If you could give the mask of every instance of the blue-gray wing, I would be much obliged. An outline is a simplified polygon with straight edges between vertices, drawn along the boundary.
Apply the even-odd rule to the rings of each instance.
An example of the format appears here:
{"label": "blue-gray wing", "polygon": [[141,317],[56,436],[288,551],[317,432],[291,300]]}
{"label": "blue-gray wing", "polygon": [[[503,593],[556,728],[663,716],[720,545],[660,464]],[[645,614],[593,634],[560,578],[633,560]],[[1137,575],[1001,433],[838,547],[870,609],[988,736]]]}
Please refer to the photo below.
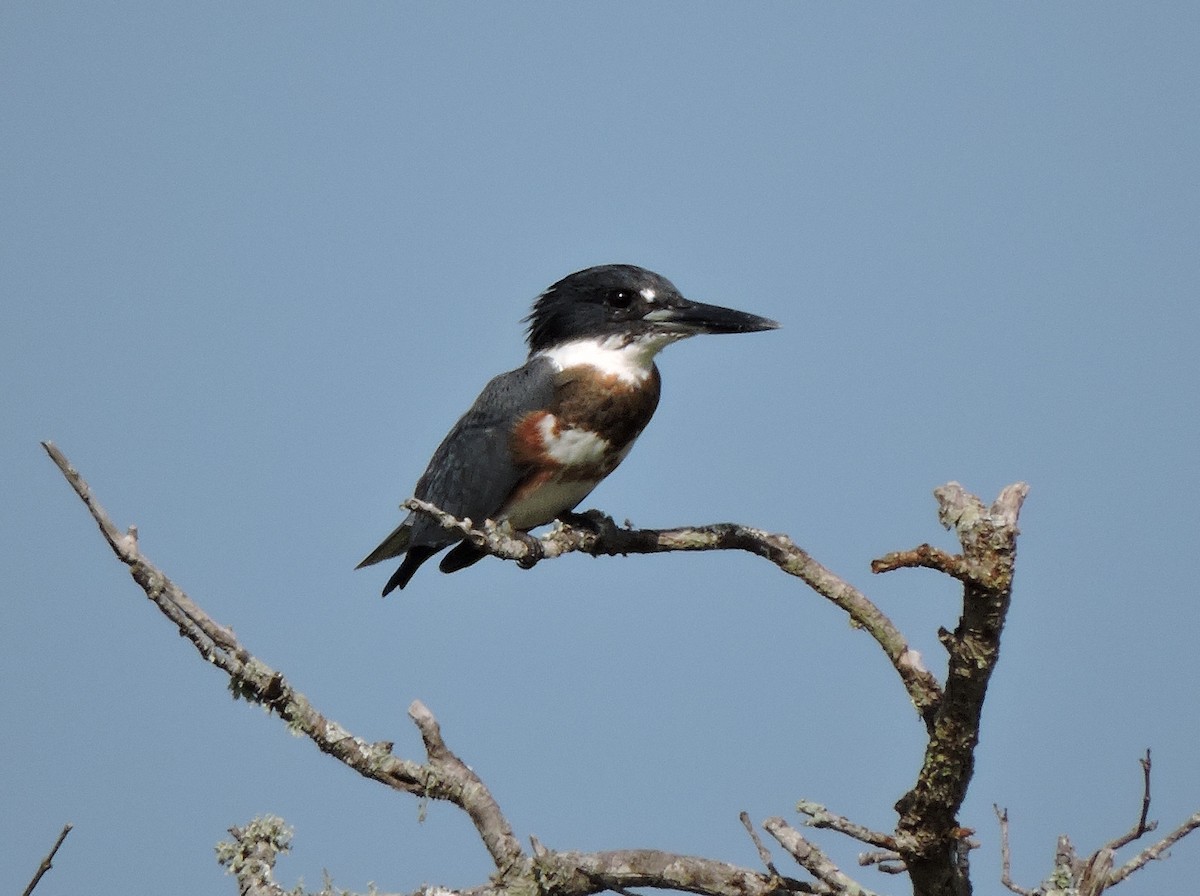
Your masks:
{"label": "blue-gray wing", "polygon": [[[510,446],[514,424],[526,414],[551,406],[554,395],[556,367],[546,358],[535,358],[520,368],[491,379],[473,405],[453,427],[436,450],[428,466],[415,487],[414,496],[431,503],[452,514],[478,522],[493,517],[502,507],[527,472],[515,463]],[[366,566],[419,547],[426,556],[461,539],[424,514],[413,513],[359,565]]]}
{"label": "blue-gray wing", "polygon": [[[527,413],[551,406],[554,396],[555,368],[551,361],[539,357],[522,367],[494,378],[441,443],[415,488],[415,496],[459,517],[481,522],[499,512],[527,471],[517,466],[512,455],[513,426]],[[423,514],[414,523],[413,544],[446,544],[459,540]]]}

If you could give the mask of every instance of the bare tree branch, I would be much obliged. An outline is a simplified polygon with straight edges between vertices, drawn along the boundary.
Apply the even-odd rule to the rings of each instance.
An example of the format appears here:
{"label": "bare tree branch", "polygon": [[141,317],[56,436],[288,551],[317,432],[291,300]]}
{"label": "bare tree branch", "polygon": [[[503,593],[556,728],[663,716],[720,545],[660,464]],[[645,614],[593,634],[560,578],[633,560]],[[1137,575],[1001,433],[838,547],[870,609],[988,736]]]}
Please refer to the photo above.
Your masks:
{"label": "bare tree branch", "polygon": [[772,875],[779,876],[779,873],[773,863],[770,853],[766,848],[754,827],[747,812],[744,811],[739,814],[739,819],[753,842],[759,855],[760,860]]}
{"label": "bare tree branch", "polygon": [[1078,873],[1078,896],[1099,896],[1108,886],[1110,882],[1110,872],[1115,858],[1112,849],[1102,848],[1091,855],[1083,864]]}
{"label": "bare tree branch", "polygon": [[1108,849],[1117,850],[1140,838],[1145,833],[1154,831],[1157,827],[1157,821],[1147,821],[1149,811],[1151,803],[1151,752],[1148,747],[1144,756],[1138,760],[1143,772],[1143,794],[1139,818],[1129,832],[1115,839],[1106,845]]}
{"label": "bare tree branch", "polygon": [[763,557],[788,574],[797,577],[849,615],[853,625],[870,633],[891,661],[919,714],[929,727],[941,698],[941,686],[924,666],[918,652],[910,649],[902,633],[864,594],[811,557],[786,535],[774,534],[740,524],[726,523],[668,529],[634,529],[618,527],[612,518],[597,511],[570,516],[570,524],[561,524],[535,542],[540,546],[533,548],[528,537],[520,537],[504,524],[461,520],[426,502],[411,498],[403,506],[429,514],[446,528],[463,534],[472,544],[500,558],[521,562],[527,566],[574,551],[599,556],[689,551],[742,550]]}
{"label": "bare tree branch", "polygon": [[785,894],[819,892],[810,885],[787,878],[763,874],[716,860],[692,856],[684,856],[656,850],[639,850],[635,849],[592,853],[547,851],[546,855],[534,858],[535,880],[554,884],[553,892],[569,894],[590,894],[604,890],[639,886],[672,889],[714,896],[781,896]]}
{"label": "bare tree branch", "polygon": [[415,795],[448,801],[467,811],[501,874],[524,856],[519,844],[490,793],[474,773],[446,748],[430,712],[417,700],[408,712],[420,731],[430,757],[427,765],[394,756],[391,743],[368,743],[321,714],[281,674],[253,656],[228,629],[216,623],[169,578],[140,554],[135,537],[117,535],[117,528],[92,495],[89,487],[58,449],[47,443],[46,449],[90,511],[119,558],[130,567],[131,574],[152,601],[172,621],[207,661],[228,673],[231,687],[236,696],[258,703],[279,715],[294,731],[308,737],[322,750],[366,777]]}
{"label": "bare tree branch", "polygon": [[1001,884],[1019,896],[1033,896],[1033,892],[1015,884],[1011,877],[1011,857],[1009,833],[1009,822],[1007,809],[1001,809],[998,805],[992,804],[999,823],[1001,840],[1000,844],[1002,871],[1001,869]]}
{"label": "bare tree branch", "polygon": [[950,576],[965,582],[972,580],[972,574],[961,556],[950,554],[926,543],[910,550],[891,552],[871,562],[871,572],[878,574],[902,568],[927,568],[942,572]]}
{"label": "bare tree branch", "polygon": [[23,892],[23,896],[30,896],[43,877],[51,868],[54,857],[70,832],[73,828],[73,824],[67,823],[63,827],[51,849],[41,862],[32,879]]}
{"label": "bare tree branch", "polygon": [[420,731],[432,768],[437,774],[437,779],[452,782],[453,791],[448,792],[443,788],[434,788],[440,799],[447,799],[466,810],[502,874],[524,856],[509,824],[502,814],[498,805],[480,778],[447,747],[442,739],[439,726],[430,711],[418,700],[410,706],[409,715]]}
{"label": "bare tree branch", "polygon": [[802,800],[797,803],[796,811],[808,816],[805,826],[821,829],[832,829],[861,842],[887,850],[895,851],[896,845],[894,836],[874,831],[829,811],[825,806],[809,800]]}
{"label": "bare tree branch", "polygon": [[934,717],[924,761],[915,786],[898,801],[897,848],[910,871],[916,894],[970,895],[966,837],[971,833],[958,825],[957,816],[972,776],[982,708],[989,680],[999,656],[1000,639],[1010,601],[1018,531],[1017,517],[1029,487],[1023,483],[1007,486],[989,508],[954,481],[935,490],[941,523],[955,531],[963,548],[962,563],[972,574],[963,581],[963,609],[956,630],[942,639],[949,652],[945,690]]}
{"label": "bare tree branch", "polygon": [[766,819],[763,826],[794,858],[803,867],[827,888],[818,892],[857,894],[857,896],[877,896],[873,892],[863,887],[839,869],[820,848],[806,839],[795,829],[788,825],[784,819],[777,817]]}
{"label": "bare tree branch", "polygon": [[1001,883],[1020,896],[1035,896],[1039,892],[1069,891],[1082,896],[1098,896],[1160,856],[1176,842],[1200,826],[1200,812],[1196,813],[1164,838],[1136,855],[1113,872],[1116,851],[1157,828],[1157,822],[1147,820],[1150,804],[1151,751],[1147,750],[1145,757],[1139,760],[1143,773],[1143,796],[1139,818],[1131,830],[1101,847],[1085,859],[1079,857],[1069,837],[1063,834],[1057,840],[1054,869],[1039,890],[1029,891],[1013,884],[1010,875],[1010,859],[1007,811],[994,807],[1000,826],[1002,866]]}
{"label": "bare tree branch", "polygon": [[1174,844],[1193,831],[1200,827],[1200,812],[1197,812],[1184,821],[1181,825],[1154,844],[1142,851],[1109,875],[1109,886],[1120,882],[1136,871],[1143,867],[1151,861],[1159,858]]}
{"label": "bare tree branch", "polygon": [[[87,484],[55,445],[42,444],[89,510],[117,557],[126,564],[145,593],[195,647],[204,659],[227,673],[234,695],[262,705],[326,752],[362,775],[418,797],[448,801],[467,812],[498,869],[489,884],[469,892],[476,896],[552,891],[561,896],[580,896],[637,886],[683,890],[708,896],[778,896],[815,891],[809,885],[773,874],[763,874],[715,860],[651,850],[628,850],[593,853],[559,852],[541,849],[532,857],[524,853],[492,795],[475,773],[446,746],[435,718],[420,701],[414,701],[408,713],[421,734],[429,762],[422,764],[394,756],[391,742],[368,743],[318,712],[282,675],[252,655],[227,628],[216,623],[159,569],[140,554],[134,532],[123,536],[93,496]],[[235,840],[220,845],[217,858],[238,877],[240,890],[248,896],[282,896],[271,875],[277,855],[287,850],[291,833],[278,818],[269,817],[230,831]]]}
{"label": "bare tree branch", "polygon": [[[916,784],[895,805],[900,818],[894,835],[873,831],[806,800],[798,805],[812,827],[829,828],[880,849],[861,858],[889,873],[909,871],[916,896],[969,896],[968,852],[977,845],[956,819],[972,775],[981,712],[1011,598],[1018,515],[1028,489],[1023,483],[1010,485],[989,508],[954,482],[935,490],[942,523],[956,532],[963,552],[955,556],[928,545],[883,556],[872,565],[876,572],[923,566],[948,574],[963,583],[962,611],[955,631],[938,631],[949,656],[944,690],[891,621],[863,594],[810,557],[787,537],[732,523],[661,530],[621,528],[600,512],[574,515],[539,540],[486,521],[479,527],[418,501],[406,502],[490,553],[528,565],[575,550],[597,556],[678,551],[743,550],[761,556],[802,581],[847,613],[853,624],[868,631],[889,657],[930,735]],[[391,743],[363,741],[317,711],[282,675],[256,658],[140,553],[135,527],[120,533],[63,453],[49,443],[42,444],[89,510],[109,545],[150,599],[209,662],[226,672],[235,695],[264,705],[324,751],[368,778],[413,795],[450,802],[467,812],[498,870],[488,884],[465,892],[475,896],[527,893],[530,886],[562,896],[589,896],[607,889],[623,895],[636,886],[676,889],[712,896],[777,896],[789,893],[868,894],[785,821],[772,817],[763,826],[816,880],[810,884],[780,876],[744,814],[743,818],[768,871],[767,875],[710,859],[645,850],[592,853],[555,852],[535,842],[532,856],[525,853],[486,785],[447,747],[433,714],[417,700],[408,712],[422,737],[428,761],[421,763],[394,756]],[[1148,819],[1150,756],[1146,752],[1142,811],[1133,829],[1081,862],[1064,836],[1052,881],[1078,880],[1080,894],[1095,896],[1148,863],[1200,825],[1200,813],[1113,872],[1114,851],[1155,829]],[[288,844],[280,829],[232,829],[236,841],[222,852],[222,861],[236,873],[244,893],[279,896],[269,874],[276,857]],[[1005,886],[1017,894],[1028,894],[1009,877],[1007,817],[1000,811]]]}
{"label": "bare tree branch", "polygon": [[865,867],[873,865],[882,873],[891,874],[899,874],[906,873],[907,869],[898,853],[893,850],[878,850],[870,852],[860,853],[858,857],[859,865]]}
{"label": "bare tree branch", "polygon": [[1112,870],[1117,850],[1139,839],[1146,834],[1157,829],[1157,821],[1147,821],[1151,800],[1151,751],[1147,749],[1145,756],[1139,760],[1143,775],[1143,795],[1138,819],[1130,831],[1106,844],[1098,850],[1083,864],[1079,876],[1080,893],[1084,896],[1098,896],[1104,890],[1120,882],[1163,854],[1168,848],[1200,825],[1200,812],[1196,813],[1164,838],[1139,853],[1115,871]]}

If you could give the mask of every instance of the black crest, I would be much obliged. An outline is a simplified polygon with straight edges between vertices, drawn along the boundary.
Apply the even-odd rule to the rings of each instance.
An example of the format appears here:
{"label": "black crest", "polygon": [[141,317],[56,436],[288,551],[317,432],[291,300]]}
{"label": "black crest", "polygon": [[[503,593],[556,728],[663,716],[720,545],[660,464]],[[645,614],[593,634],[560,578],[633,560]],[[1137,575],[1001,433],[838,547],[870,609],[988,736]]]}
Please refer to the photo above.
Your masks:
{"label": "black crest", "polygon": [[644,314],[652,307],[671,306],[684,301],[675,286],[661,275],[634,265],[613,264],[591,267],[568,275],[551,286],[538,297],[525,321],[529,323],[527,340],[531,352],[537,352],[576,339],[637,331]]}

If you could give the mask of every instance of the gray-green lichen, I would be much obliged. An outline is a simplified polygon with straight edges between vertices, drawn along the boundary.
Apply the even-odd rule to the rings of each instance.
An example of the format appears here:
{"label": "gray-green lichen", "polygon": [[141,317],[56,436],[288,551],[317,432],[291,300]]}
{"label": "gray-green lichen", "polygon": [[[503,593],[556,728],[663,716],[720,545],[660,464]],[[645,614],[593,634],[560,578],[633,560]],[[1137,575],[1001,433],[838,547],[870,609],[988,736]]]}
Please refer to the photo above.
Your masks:
{"label": "gray-green lichen", "polygon": [[220,841],[215,848],[217,860],[231,874],[239,877],[248,871],[250,863],[261,863],[263,859],[249,855],[257,844],[266,844],[273,855],[288,852],[294,832],[279,816],[269,815],[258,816],[237,832],[237,839],[230,841]]}

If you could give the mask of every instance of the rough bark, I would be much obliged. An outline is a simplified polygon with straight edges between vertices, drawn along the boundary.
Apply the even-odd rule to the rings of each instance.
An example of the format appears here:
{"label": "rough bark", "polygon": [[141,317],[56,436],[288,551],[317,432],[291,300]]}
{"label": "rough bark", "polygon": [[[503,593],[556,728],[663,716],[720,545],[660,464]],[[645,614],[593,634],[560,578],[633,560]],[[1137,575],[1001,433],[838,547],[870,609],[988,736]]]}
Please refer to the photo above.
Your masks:
{"label": "rough bark", "polygon": [[[967,854],[976,844],[957,816],[971,780],[982,710],[1011,600],[1019,512],[1028,489],[1022,482],[1007,487],[989,507],[954,482],[935,490],[941,522],[958,535],[960,555],[926,545],[889,554],[872,563],[874,573],[923,566],[951,576],[962,584],[962,607],[956,629],[938,633],[949,655],[945,683],[939,682],[891,620],[860,591],[816,561],[788,537],[733,523],[654,530],[623,528],[598,511],[573,516],[539,539],[493,524],[459,520],[415,499],[406,506],[429,514],[487,552],[526,566],[576,550],[598,556],[681,551],[744,550],[766,559],[845,612],[855,627],[868,633],[888,657],[929,737],[915,785],[897,801],[898,824],[892,833],[872,831],[807,799],[796,805],[806,827],[833,830],[873,848],[859,862],[890,874],[908,873],[916,896],[967,896],[972,892]],[[92,495],[87,484],[56,446],[42,444],[88,509],[117,557],[127,565],[137,584],[205,660],[225,672],[233,693],[267,708],[325,752],[363,776],[422,799],[444,800],[465,811],[497,868],[488,881],[463,892],[474,896],[586,896],[608,890],[627,895],[629,887],[681,890],[711,896],[777,896],[794,893],[865,896],[872,893],[835,865],[818,846],[781,818],[767,819],[762,826],[811,878],[803,881],[780,874],[749,818],[741,817],[763,861],[763,869],[749,869],[707,858],[636,849],[588,853],[552,850],[531,838],[532,850],[524,849],[485,783],[450,750],[431,711],[416,700],[408,713],[420,733],[426,754],[423,761],[395,756],[392,743],[356,737],[315,707],[278,672],[255,657],[228,629],[211,618],[139,550],[136,527],[122,533]],[[229,830],[233,839],[218,846],[218,860],[237,877],[242,894],[280,896],[285,892],[272,878],[276,859],[289,848],[290,832],[280,819],[268,816]],[[1200,825],[1200,812],[1163,839],[1113,871],[1115,851],[1154,829],[1145,819],[1149,804],[1149,754],[1145,759],[1146,790],[1141,816],[1134,830],[1081,861],[1061,840],[1056,869],[1067,869],[1083,893],[1096,894],[1124,879]],[[1013,885],[1008,875],[1007,814],[1001,816],[1004,884],[1017,893],[1050,893],[1048,886],[1030,892]]]}

